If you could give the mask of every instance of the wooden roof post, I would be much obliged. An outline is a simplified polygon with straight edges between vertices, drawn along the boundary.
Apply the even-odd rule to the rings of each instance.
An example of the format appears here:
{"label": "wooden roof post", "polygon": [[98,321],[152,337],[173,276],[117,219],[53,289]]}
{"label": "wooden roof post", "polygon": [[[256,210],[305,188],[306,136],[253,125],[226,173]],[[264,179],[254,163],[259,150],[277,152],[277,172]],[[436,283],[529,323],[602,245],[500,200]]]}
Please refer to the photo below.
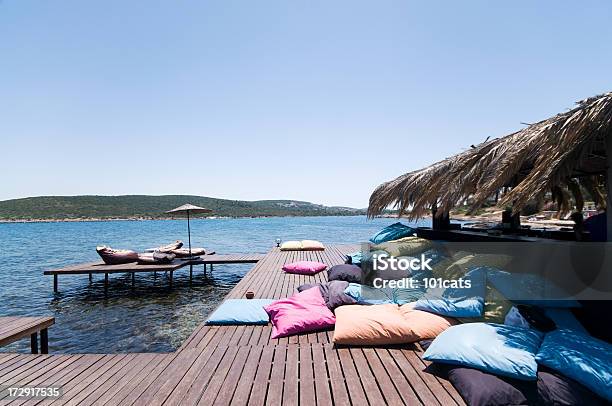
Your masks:
{"label": "wooden roof post", "polygon": [[606,138],[606,161],[607,165],[606,180],[606,204],[607,234],[607,241],[612,241],[612,216],[610,212],[612,208],[612,134],[609,134]]}

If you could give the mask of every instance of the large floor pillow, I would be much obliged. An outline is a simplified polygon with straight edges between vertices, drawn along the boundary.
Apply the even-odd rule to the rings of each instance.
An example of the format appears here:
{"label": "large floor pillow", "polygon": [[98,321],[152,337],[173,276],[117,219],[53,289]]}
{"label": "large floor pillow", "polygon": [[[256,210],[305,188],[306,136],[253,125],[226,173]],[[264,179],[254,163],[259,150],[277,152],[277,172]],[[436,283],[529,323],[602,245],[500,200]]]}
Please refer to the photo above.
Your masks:
{"label": "large floor pillow", "polygon": [[612,402],[612,344],[597,339],[588,335],[579,333],[572,330],[555,330],[546,335],[536,357],[538,363],[558,372],[582,384],[609,402]]}
{"label": "large floor pillow", "polygon": [[394,304],[383,304],[381,305],[354,305],[340,306],[335,310],[336,322],[333,339],[334,344],[367,346],[396,344],[413,342],[418,340],[409,324],[400,311],[398,306]]}
{"label": "large floor pillow", "polygon": [[189,249],[190,248],[179,248],[181,249],[176,249],[171,251],[172,254],[176,255],[176,257],[180,258],[192,256],[196,256],[205,255],[206,253],[205,249],[203,248],[191,248],[191,253]]}
{"label": "large floor pillow", "polygon": [[325,250],[325,246],[320,242],[315,240],[302,240],[301,243],[302,246],[302,250],[307,251],[321,251]]}
{"label": "large floor pillow", "polygon": [[287,273],[299,274],[308,275],[313,275],[326,269],[327,265],[323,263],[314,261],[298,261],[292,263],[286,264],[281,268]]}
{"label": "large floor pillow", "polygon": [[519,273],[512,273],[494,268],[490,268],[487,273],[488,282],[509,299],[518,304],[523,304],[536,306],[560,308],[580,307],[580,303],[572,298],[571,296],[555,283],[537,274]]}
{"label": "large floor pillow", "polygon": [[513,303],[505,298],[499,291],[487,284],[483,315],[480,317],[458,318],[462,323],[483,322],[503,324],[508,313],[513,306]]}
{"label": "large floor pillow", "polygon": [[526,380],[537,380],[537,365],[535,357],[543,337],[542,333],[529,329],[490,323],[470,323],[452,326],[440,334],[431,344],[423,356],[425,360],[475,368],[486,372],[517,379]]}
{"label": "large floor pillow", "polygon": [[[465,283],[464,287],[452,288],[439,288],[429,289],[425,295],[415,303],[414,308],[418,310],[428,311],[434,313],[444,316],[453,317],[482,317],[484,309],[486,290],[486,271],[482,268],[474,268],[461,278]],[[467,282],[471,284],[467,287]]]}
{"label": "large floor pillow", "polygon": [[472,368],[457,366],[448,366],[447,375],[449,380],[468,405],[473,406],[498,406],[521,405],[535,405],[540,404],[538,400],[537,385],[537,381],[527,381],[501,377]]}
{"label": "large floor pillow", "polygon": [[351,264],[339,264],[331,267],[328,271],[328,280],[331,281],[337,280],[338,281],[345,281],[351,283],[362,283],[363,277],[362,269],[359,266]]}
{"label": "large floor pillow", "polygon": [[328,308],[333,311],[337,306],[345,305],[356,304],[356,300],[344,293],[344,290],[348,287],[349,283],[344,281],[330,281],[325,283],[305,284],[298,287],[297,290],[301,292],[315,286],[319,288],[323,298]]}
{"label": "large floor pillow", "polygon": [[366,305],[395,304],[395,290],[390,288],[375,288],[367,285],[363,285],[356,283],[349,283],[348,287],[343,292],[355,300],[357,304]]}
{"label": "large floor pillow", "polygon": [[610,403],[598,396],[593,392],[581,384],[557,372],[541,366],[540,365],[538,375],[538,395],[540,404],[551,405],[573,405],[580,406],[584,405],[597,406],[609,405]]}
{"label": "large floor pillow", "polygon": [[557,373],[546,369],[538,371],[537,381],[526,381],[502,377],[471,368],[456,366],[447,366],[446,374],[449,380],[457,390],[468,405],[473,406],[539,405],[570,405],[574,406],[591,405],[606,405],[606,402],[582,385]]}
{"label": "large floor pillow", "polygon": [[450,318],[441,316],[428,312],[417,310],[414,309],[414,305],[409,303],[399,307],[400,312],[416,337],[418,337],[417,341],[431,339],[436,337],[451,326],[458,324],[457,320]]}
{"label": "large floor pillow", "polygon": [[227,299],[210,315],[206,322],[207,325],[266,325],[269,321],[269,317],[264,308],[264,306],[271,304],[275,300],[271,299]]}
{"label": "large floor pillow", "polygon": [[335,318],[332,312],[327,306],[318,287],[314,287],[295,294],[288,298],[278,300],[264,307],[273,325],[271,339],[302,333],[321,330],[333,326],[335,322]]}
{"label": "large floor pillow", "polygon": [[412,256],[420,254],[430,249],[435,244],[430,240],[412,236],[377,244],[371,247],[371,250],[381,250],[392,256],[398,257],[401,256]]}
{"label": "large floor pillow", "polygon": [[281,252],[282,251],[292,251],[301,250],[302,248],[302,243],[299,241],[287,241],[283,243],[282,243],[280,247]]}
{"label": "large floor pillow", "polygon": [[397,239],[410,236],[414,234],[416,230],[411,227],[405,225],[400,222],[397,222],[384,228],[369,239],[371,243],[378,244]]}
{"label": "large floor pillow", "polygon": [[106,264],[114,265],[119,264],[124,264],[138,261],[138,253],[134,251],[130,250],[121,250],[113,249],[109,247],[105,246],[97,246],[96,249],[97,252],[104,262]]}

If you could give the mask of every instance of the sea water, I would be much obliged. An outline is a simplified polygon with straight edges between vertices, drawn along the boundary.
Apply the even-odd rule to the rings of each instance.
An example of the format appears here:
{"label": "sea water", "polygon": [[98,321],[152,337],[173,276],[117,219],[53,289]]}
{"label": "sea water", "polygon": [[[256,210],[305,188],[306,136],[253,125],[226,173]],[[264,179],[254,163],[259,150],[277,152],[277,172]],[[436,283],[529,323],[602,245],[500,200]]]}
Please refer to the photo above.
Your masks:
{"label": "sea water", "polygon": [[[103,275],[95,275],[91,284],[87,275],[59,276],[59,294],[53,294],[53,276],[44,276],[42,271],[99,259],[94,247],[103,245],[140,251],[181,239],[187,244],[187,225],[185,220],[145,221],[63,222],[51,223],[0,223],[0,316],[55,316],[56,324],[49,329],[50,352],[59,353],[167,352],[177,349],[182,343],[218,304],[233,286],[252,268],[254,264],[215,265],[212,278],[204,279],[202,266],[194,267],[194,280],[190,286],[188,267],[174,273],[174,283],[171,289],[165,274],[137,274],[134,289],[129,274],[110,275],[110,286],[105,294]],[[276,239],[287,240],[315,239],[327,244],[357,243],[367,240],[373,233],[398,220],[390,218],[368,220],[363,216],[344,217],[300,217],[221,219],[195,219],[191,221],[192,246],[206,248],[221,253],[265,253],[274,245]],[[0,348],[0,352],[29,350],[29,340],[22,340],[9,346]]]}

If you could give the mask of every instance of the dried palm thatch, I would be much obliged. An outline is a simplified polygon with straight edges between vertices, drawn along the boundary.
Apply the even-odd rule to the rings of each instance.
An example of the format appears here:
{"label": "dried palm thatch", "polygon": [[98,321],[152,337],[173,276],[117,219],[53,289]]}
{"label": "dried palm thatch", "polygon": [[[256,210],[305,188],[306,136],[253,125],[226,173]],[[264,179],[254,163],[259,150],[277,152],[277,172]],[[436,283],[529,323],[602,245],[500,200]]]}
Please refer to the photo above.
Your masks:
{"label": "dried palm thatch", "polygon": [[531,202],[541,201],[547,191],[553,191],[565,209],[571,192],[578,202],[576,193],[580,193],[580,186],[591,193],[596,200],[604,200],[593,183],[593,176],[604,173],[606,169],[606,139],[612,132],[612,91],[577,103],[576,108],[529,126],[524,129],[501,138],[491,140],[420,170],[408,173],[381,185],[371,194],[368,214],[371,218],[389,207],[399,208],[399,215],[407,214],[412,219],[423,217],[434,205],[439,208],[438,213],[447,212],[459,202],[470,198],[472,210],[478,208],[491,196],[503,187],[511,187],[499,203],[503,205],[511,205],[516,213]]}

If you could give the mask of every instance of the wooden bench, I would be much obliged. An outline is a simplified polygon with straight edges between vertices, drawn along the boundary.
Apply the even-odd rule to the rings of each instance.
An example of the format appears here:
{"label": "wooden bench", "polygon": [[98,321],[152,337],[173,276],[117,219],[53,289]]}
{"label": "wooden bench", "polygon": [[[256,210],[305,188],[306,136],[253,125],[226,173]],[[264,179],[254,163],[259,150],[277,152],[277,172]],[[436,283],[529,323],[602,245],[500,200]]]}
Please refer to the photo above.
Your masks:
{"label": "wooden bench", "polygon": [[30,335],[31,341],[31,352],[38,355],[38,334],[40,334],[40,353],[44,354],[48,354],[48,327],[54,324],[55,320],[53,317],[0,317],[0,346],[4,346],[24,338]]}

